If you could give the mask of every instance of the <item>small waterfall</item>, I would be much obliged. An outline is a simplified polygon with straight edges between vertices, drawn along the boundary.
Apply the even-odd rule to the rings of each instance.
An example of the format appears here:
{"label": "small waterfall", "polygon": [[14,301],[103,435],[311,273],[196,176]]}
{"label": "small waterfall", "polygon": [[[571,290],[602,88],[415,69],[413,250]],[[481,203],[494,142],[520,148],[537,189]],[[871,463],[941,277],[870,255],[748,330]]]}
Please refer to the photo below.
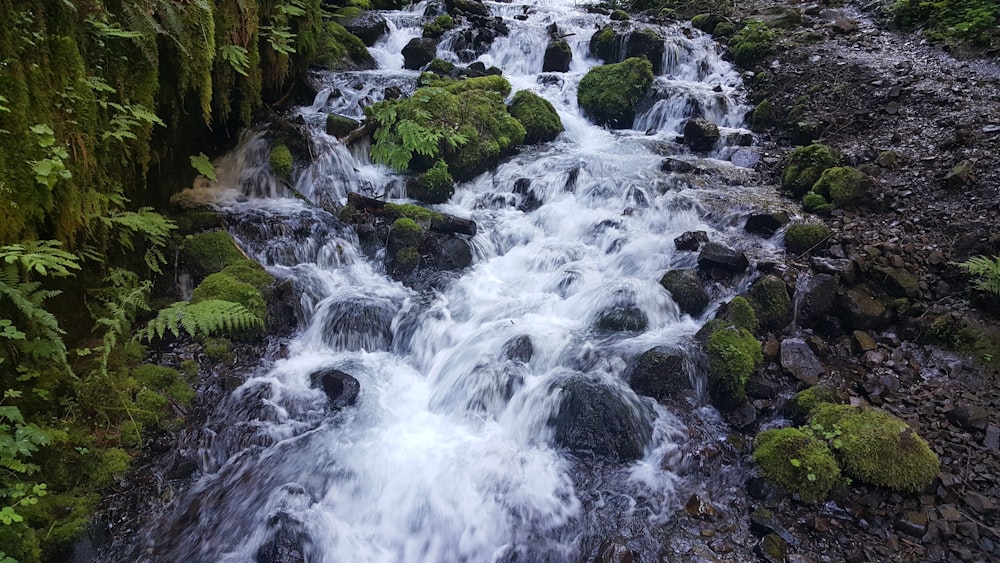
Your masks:
{"label": "small waterfall", "polygon": [[[253,376],[220,405],[206,426],[200,479],[145,536],[138,560],[252,561],[278,527],[305,538],[308,561],[531,561],[587,559],[601,539],[631,528],[642,559],[655,558],[659,539],[653,530],[679,508],[673,460],[685,435],[683,422],[666,407],[636,395],[625,382],[630,359],[657,345],[685,347],[704,320],[683,314],[658,281],[664,270],[695,267],[696,253],[677,252],[671,240],[689,230],[708,231],[716,241],[740,236],[732,224],[712,225],[703,203],[713,189],[668,178],[660,168],[663,155],[687,152],[675,139],[685,119],[701,115],[729,130],[740,131],[746,108],[739,99],[740,75],[720,58],[713,41],[698,32],[689,38],[677,27],[657,28],[665,38],[664,68],[653,95],[628,131],[607,131],[587,121],[576,102],[577,84],[597,62],[587,57],[589,38],[608,18],[580,10],[574,0],[485,3],[508,28],[477,60],[500,68],[516,89],[532,89],[555,105],[566,129],[554,142],[525,149],[491,171],[462,184],[440,211],[475,220],[474,264],[437,290],[417,292],[387,277],[379,261],[363,254],[358,235],[325,210],[294,198],[267,171],[267,142],[258,134],[222,162],[216,193],[244,247],[278,277],[294,281],[301,330],[271,371]],[[405,178],[369,161],[366,147],[350,150],[324,131],[328,112],[361,120],[365,105],[415,91],[418,72],[402,70],[401,48],[422,32],[424,3],[407,10],[384,12],[390,31],[371,48],[380,70],[320,74],[317,99],[295,112],[310,127],[312,162],[294,173],[291,186],[312,203],[343,204],[349,191],[402,199]],[[569,453],[565,444],[585,451],[587,436],[569,423],[583,397],[594,397],[627,439],[596,458]],[[357,405],[334,414],[325,411],[323,393],[310,381],[318,371],[339,369],[361,382]],[[550,24],[556,22],[574,52],[569,73],[540,73]],[[456,53],[457,30],[439,43],[439,57],[458,62],[471,55]],[[724,166],[725,146],[703,160]],[[533,207],[517,208],[531,194]]]}

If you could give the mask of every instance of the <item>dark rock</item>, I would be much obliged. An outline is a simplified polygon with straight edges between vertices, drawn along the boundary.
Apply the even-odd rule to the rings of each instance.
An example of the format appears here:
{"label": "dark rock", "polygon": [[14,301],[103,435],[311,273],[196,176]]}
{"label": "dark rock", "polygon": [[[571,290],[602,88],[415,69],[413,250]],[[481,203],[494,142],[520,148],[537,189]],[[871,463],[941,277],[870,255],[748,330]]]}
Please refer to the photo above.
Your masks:
{"label": "dark rock", "polygon": [[749,266],[749,262],[743,253],[715,242],[709,242],[702,247],[698,260],[698,265],[700,269],[707,271],[717,268],[725,271],[729,273],[739,273],[745,271]]}
{"label": "dark rock", "polygon": [[595,563],[634,563],[639,561],[638,556],[635,552],[628,548],[627,544],[624,538],[614,538],[604,540],[600,545]]}
{"label": "dark rock", "polygon": [[192,459],[188,457],[178,457],[166,474],[166,478],[169,480],[173,480],[186,479],[192,476],[198,469],[198,464]]}
{"label": "dark rock", "polygon": [[698,494],[693,494],[689,499],[685,505],[685,510],[689,517],[694,518],[713,520],[716,518],[717,510],[711,501]]}
{"label": "dark rock", "polygon": [[964,429],[972,431],[977,430],[981,431],[986,429],[989,423],[989,412],[984,408],[974,405],[965,405],[954,408],[947,413],[948,420]]}
{"label": "dark rock", "polygon": [[840,259],[821,257],[813,257],[811,264],[814,271],[821,273],[838,276],[841,282],[847,285],[853,285],[856,279],[856,269],[853,262],[847,259]]}
{"label": "dark rock", "polygon": [[595,321],[594,328],[599,331],[610,332],[641,332],[646,329],[648,322],[648,317],[641,309],[633,305],[618,305],[607,308],[600,313]]}
{"label": "dark rock", "polygon": [[531,186],[531,180],[527,178],[518,178],[515,182],[513,193],[521,195],[521,201],[518,207],[519,210],[528,213],[539,208],[543,203],[537,196]]}
{"label": "dark rock", "polygon": [[1000,451],[1000,427],[992,425],[988,425],[985,432],[984,445],[988,450],[995,452]]}
{"label": "dark rock", "polygon": [[789,217],[787,213],[783,211],[769,213],[756,213],[748,216],[744,229],[747,232],[769,238],[774,235],[776,231],[789,223]]}
{"label": "dark rock", "polygon": [[812,350],[804,340],[796,338],[785,339],[781,344],[780,361],[783,369],[797,379],[811,385],[818,384],[821,376],[825,374],[825,370]]}
{"label": "dark rock", "polygon": [[454,15],[480,16],[485,17],[489,16],[489,11],[488,7],[478,0],[446,0],[445,4],[448,12]]}
{"label": "dark rock", "polygon": [[977,492],[972,491],[965,494],[963,498],[970,507],[977,512],[983,515],[987,515],[992,513],[997,510],[997,505],[987,497]]}
{"label": "dark rock", "polygon": [[677,250],[686,251],[697,251],[702,243],[707,243],[709,239],[706,231],[688,231],[679,236],[674,239],[674,243]]}
{"label": "dark rock", "polygon": [[257,551],[255,559],[256,563],[306,563],[305,550],[309,543],[309,538],[304,525],[286,512],[282,511],[270,518],[268,524],[272,530],[270,539],[261,546]]}
{"label": "dark rock", "polygon": [[690,173],[696,169],[692,163],[675,157],[668,157],[663,160],[660,167],[661,171],[679,173]]}
{"label": "dark rock", "polygon": [[772,400],[778,397],[783,388],[782,384],[759,374],[753,374],[747,382],[746,387],[746,393],[748,397],[756,399],[763,399]]}
{"label": "dark rock", "polygon": [[312,373],[310,377],[312,384],[321,386],[333,409],[340,409],[353,406],[356,402],[360,392],[360,383],[356,378],[340,370],[329,368]]}
{"label": "dark rock", "polygon": [[345,297],[328,304],[324,332],[324,341],[333,348],[340,350],[365,350],[369,352],[388,349],[392,341],[392,321],[399,309],[400,304],[388,298],[372,296]]}
{"label": "dark rock", "polygon": [[404,68],[417,71],[435,59],[438,41],[431,38],[425,38],[421,37],[412,39],[402,50],[402,54],[404,57]]}
{"label": "dark rock", "polygon": [[557,415],[549,421],[555,430],[555,443],[559,446],[578,453],[586,453],[615,461],[628,461],[642,457],[644,449],[652,436],[652,423],[650,410],[630,391],[626,390],[596,374],[569,374],[556,378],[551,391],[559,394],[560,406]]}
{"label": "dark rock", "polygon": [[918,538],[922,538],[927,531],[928,523],[928,519],[927,515],[920,512],[910,511],[902,514],[895,520],[894,525],[895,529],[914,537]]}
{"label": "dark rock", "polygon": [[510,339],[504,343],[502,350],[502,357],[506,359],[524,362],[526,363],[530,361],[533,355],[533,344],[530,336],[526,335],[521,335]]}
{"label": "dark rock", "polygon": [[918,299],[921,295],[918,277],[904,268],[896,268],[882,267],[877,269],[886,286],[891,293],[899,297],[906,297],[912,299]]}
{"label": "dark rock", "polygon": [[808,325],[813,321],[822,318],[834,305],[839,287],[837,279],[828,274],[816,274],[798,287],[796,292],[795,299],[799,304],[799,321],[804,325]]}
{"label": "dark rock", "polygon": [[695,316],[699,315],[709,303],[709,296],[703,286],[700,278],[695,270],[672,270],[665,273],[660,280],[661,286],[665,288],[683,313]]}
{"label": "dark rock", "polygon": [[707,151],[711,149],[720,138],[720,133],[718,127],[713,123],[703,118],[694,118],[687,121],[684,127],[683,133],[684,143],[694,151]]}
{"label": "dark rock", "polygon": [[343,138],[360,127],[360,122],[350,118],[331,113],[327,116],[326,127],[327,134],[339,138]]}
{"label": "dark rock", "polygon": [[775,534],[789,544],[796,545],[799,541],[781,523],[777,517],[771,510],[764,508],[759,508],[752,511],[750,515],[750,530],[756,537],[763,537],[769,534]]}
{"label": "dark rock", "polygon": [[570,46],[566,40],[554,40],[549,43],[544,54],[543,65],[543,72],[568,72],[572,58],[572,52]]}
{"label": "dark rock", "polygon": [[630,33],[626,41],[626,58],[633,57],[643,57],[651,62],[655,76],[661,74],[663,70],[663,59],[665,51],[664,40],[660,35],[651,29],[640,29]]}
{"label": "dark rock", "polygon": [[461,270],[471,265],[473,258],[470,244],[464,237],[452,236],[435,233],[429,233],[420,247],[420,252],[423,257],[425,266],[433,270],[454,271]]}
{"label": "dark rock", "polygon": [[750,477],[745,484],[745,488],[749,497],[755,500],[762,500],[768,497],[774,490],[767,480],[761,477]]}
{"label": "dark rock", "polygon": [[589,50],[592,57],[607,63],[619,62],[618,51],[618,33],[610,26],[606,26],[594,33],[589,42]]}
{"label": "dark rock", "polygon": [[636,393],[654,398],[659,401],[669,400],[692,388],[684,356],[676,351],[659,348],[652,348],[638,357],[631,368],[626,380]]}
{"label": "dark rock", "polygon": [[[752,430],[757,422],[758,416],[756,408],[749,402],[745,401],[732,405],[720,405],[728,407],[722,412],[723,418],[730,426],[745,432]],[[723,400],[724,403],[729,401]]]}
{"label": "dark rock", "polygon": [[762,559],[768,563],[785,563],[787,560],[787,542],[776,534],[772,533],[764,536],[755,548],[755,550]]}
{"label": "dark rock", "polygon": [[859,286],[845,291],[839,300],[838,311],[851,330],[871,330],[879,328],[883,323],[883,317],[885,313],[885,307],[871,296],[870,292],[863,287]]}
{"label": "dark rock", "polygon": [[363,11],[358,15],[340,23],[351,33],[361,39],[364,44],[369,47],[373,46],[380,37],[388,32],[388,26],[385,18],[376,12],[368,11]]}

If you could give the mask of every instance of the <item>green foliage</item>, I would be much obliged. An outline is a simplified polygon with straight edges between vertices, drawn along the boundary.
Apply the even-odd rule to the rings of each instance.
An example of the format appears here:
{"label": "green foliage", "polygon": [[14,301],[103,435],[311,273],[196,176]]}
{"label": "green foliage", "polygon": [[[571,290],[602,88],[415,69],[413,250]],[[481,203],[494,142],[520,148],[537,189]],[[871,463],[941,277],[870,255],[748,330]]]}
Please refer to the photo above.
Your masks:
{"label": "green foliage", "polygon": [[739,66],[749,68],[774,51],[775,32],[762,22],[751,20],[745,22],[738,32],[731,38],[729,43],[734,62]]}
{"label": "green foliage", "polygon": [[831,233],[830,228],[823,224],[801,223],[798,223],[787,226],[785,233],[785,247],[787,252],[798,255],[809,251],[821,244],[829,237]]}
{"label": "green foliage", "polygon": [[652,64],[644,58],[630,58],[621,63],[604,65],[590,69],[580,82],[577,96],[580,107],[598,125],[619,129],[631,127],[635,117],[635,108],[641,98],[649,92],[653,82]]}
{"label": "green foliage", "polygon": [[240,262],[247,259],[238,248],[231,235],[225,231],[211,231],[188,236],[185,240],[181,249],[181,256],[183,264],[196,278],[200,279],[209,274],[221,271],[226,267]]}
{"label": "green foliage", "polygon": [[166,394],[179,402],[183,405],[188,406],[194,398],[195,394],[193,389],[184,381],[177,370],[168,367],[151,364],[143,364],[133,369],[132,376],[140,386],[145,387]]}
{"label": "green foliage", "polygon": [[966,261],[956,264],[976,278],[972,282],[972,286],[978,290],[996,295],[1000,295],[1000,256],[996,256],[991,259],[985,256],[975,256]]}
{"label": "green foliage", "polygon": [[726,306],[725,315],[725,319],[735,325],[752,333],[756,333],[759,329],[759,322],[755,312],[749,301],[745,297],[737,296],[732,299]]}
{"label": "green foliage", "polygon": [[227,362],[232,360],[232,342],[226,338],[206,338],[204,341],[204,350],[207,357],[214,362]]}
{"label": "green foliage", "polygon": [[825,170],[837,165],[839,158],[831,148],[821,144],[812,144],[807,146],[795,148],[788,156],[788,164],[782,174],[782,189],[794,197],[800,198],[811,189]]}
{"label": "green foliage", "polygon": [[199,153],[198,155],[191,155],[190,160],[191,166],[200,174],[213,181],[217,181],[217,178],[214,166],[208,156],[203,153]]}
{"label": "green foliage", "polygon": [[821,195],[839,208],[847,208],[857,203],[866,195],[870,180],[866,174],[852,167],[836,166],[824,170],[812,188],[812,192]]}
{"label": "green foliage", "polygon": [[408,246],[400,249],[396,252],[393,264],[393,270],[398,273],[405,273],[410,272],[418,267],[422,258],[416,247]]}
{"label": "green foliage", "polygon": [[745,384],[763,361],[761,345],[748,330],[723,323],[713,331],[708,338],[705,350],[709,360],[709,381],[714,393],[726,399],[742,399],[745,395]]}
{"label": "green foliage", "polygon": [[767,480],[787,490],[797,494],[805,502],[815,503],[824,501],[829,491],[840,481],[840,469],[832,452],[825,442],[795,428],[784,428],[761,432],[756,438],[756,447],[753,454],[753,459],[760,467],[762,473]]}
{"label": "green foliage", "polygon": [[191,296],[191,304],[214,300],[231,302],[240,304],[254,316],[263,319],[266,312],[266,304],[260,290],[252,285],[243,282],[223,272],[219,272],[208,276],[196,287]]}
{"label": "green foliage", "polygon": [[440,213],[428,209],[419,205],[411,204],[400,204],[386,203],[383,209],[387,217],[394,220],[403,217],[411,219],[424,228],[430,228],[434,225],[444,221],[444,216]]}
{"label": "green foliage", "polygon": [[141,248],[146,248],[143,256],[145,264],[150,271],[157,274],[162,274],[161,268],[167,261],[162,251],[166,244],[171,231],[178,227],[175,223],[148,207],[142,207],[135,211],[112,211],[94,218],[109,232],[117,232],[120,249],[129,255],[135,252],[137,239]]}
{"label": "green foliage", "polygon": [[150,341],[156,338],[162,338],[168,333],[178,338],[182,330],[191,337],[200,337],[220,334],[235,335],[260,333],[264,327],[263,318],[254,314],[241,304],[227,301],[215,300],[205,300],[197,303],[177,302],[159,311],[156,317],[149,322],[147,326],[136,333],[136,337]]}
{"label": "green foliage", "polygon": [[448,14],[444,14],[439,16],[431,23],[425,25],[423,29],[423,37],[432,38],[437,38],[444,34],[447,31],[455,27],[455,23],[452,17]]}
{"label": "green foliage", "polygon": [[271,148],[269,160],[272,173],[277,177],[287,179],[291,177],[293,166],[293,157],[288,147],[283,144],[279,144]]}
{"label": "green foliage", "polygon": [[948,42],[953,41],[964,41],[980,47],[988,47],[1000,44],[1000,5],[992,0],[896,0],[892,8],[896,23],[907,28],[923,28],[925,35],[936,41]]}
{"label": "green foliage", "polygon": [[887,412],[844,405],[820,404],[813,412],[812,422],[826,428],[838,428],[841,434],[836,438],[842,447],[833,449],[844,471],[853,478],[869,484],[884,486],[899,492],[917,492],[929,484],[938,474],[940,467],[937,456],[931,451],[924,439],[917,435],[906,423]]}
{"label": "green foliage", "polygon": [[782,328],[791,321],[792,313],[792,303],[785,284],[781,279],[774,276],[764,276],[756,281],[748,291],[747,298],[753,308],[761,327],[766,330],[776,330]]}
{"label": "green foliage", "polygon": [[454,70],[455,66],[453,63],[438,58],[434,58],[427,66],[427,71],[438,75],[445,76],[449,75]]}
{"label": "green foliage", "polygon": [[509,108],[510,114],[523,125],[526,131],[524,143],[531,144],[552,141],[564,130],[560,117],[550,102],[528,90],[521,90],[516,93]]}
{"label": "green foliage", "polygon": [[421,201],[434,204],[446,202],[454,194],[454,180],[450,174],[447,165],[444,160],[438,159],[432,167],[414,180],[408,187],[408,191],[411,196]]}

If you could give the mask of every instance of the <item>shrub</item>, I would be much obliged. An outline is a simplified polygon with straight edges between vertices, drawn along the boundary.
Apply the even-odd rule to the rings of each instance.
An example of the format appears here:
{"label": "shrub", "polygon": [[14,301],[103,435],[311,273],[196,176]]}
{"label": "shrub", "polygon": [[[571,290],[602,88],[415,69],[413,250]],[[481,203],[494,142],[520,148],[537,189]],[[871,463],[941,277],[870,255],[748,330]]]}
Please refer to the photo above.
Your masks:
{"label": "shrub", "polygon": [[289,149],[285,144],[280,144],[272,147],[269,158],[270,167],[273,174],[277,177],[286,179],[290,178],[293,164],[293,159]]}
{"label": "shrub", "polygon": [[532,92],[525,90],[521,90],[516,93],[509,108],[510,114],[523,125],[526,131],[524,142],[530,144],[552,141],[564,130],[560,117],[550,102]]}
{"label": "shrub", "polygon": [[771,54],[774,50],[775,32],[762,22],[752,20],[747,22],[730,40],[730,46],[734,62],[739,66],[749,68],[765,57]]}
{"label": "shrub", "polygon": [[812,188],[813,192],[827,199],[839,208],[846,208],[859,202],[867,193],[870,181],[869,177],[861,171],[851,167],[838,166],[824,170],[819,178]]}
{"label": "shrub", "polygon": [[917,492],[929,484],[938,474],[940,467],[938,458],[930,449],[924,439],[917,435],[906,423],[887,412],[844,405],[821,404],[813,411],[812,422],[826,428],[839,427],[839,448],[835,448],[835,453],[846,473],[853,478],[869,484],[883,486],[902,492]]}
{"label": "shrub", "polygon": [[960,40],[982,47],[1000,44],[1000,5],[992,0],[944,0],[933,2],[921,0],[897,0],[892,8],[895,21],[898,25],[908,28],[923,28],[926,36],[936,41]]}
{"label": "shrub", "polygon": [[831,231],[826,225],[818,224],[799,223],[788,226],[785,233],[785,247],[787,252],[794,254],[802,254],[812,249],[821,243],[830,236]]}
{"label": "shrub", "polygon": [[794,428],[785,428],[764,431],[757,436],[753,459],[760,466],[763,476],[769,481],[787,490],[797,494],[804,502],[821,502],[840,479],[840,469],[833,454],[827,444],[805,432]]}
{"label": "shrub", "polygon": [[807,146],[795,148],[788,156],[788,164],[782,175],[782,188],[796,199],[802,197],[805,193],[809,192],[825,170],[834,166],[838,163],[839,159],[831,148],[821,144],[812,144]]}
{"label": "shrub", "polygon": [[756,339],[748,330],[731,325],[724,325],[715,329],[708,338],[706,351],[709,361],[709,380],[713,390],[724,399],[742,399],[745,395],[745,383],[763,361],[760,343]]}
{"label": "shrub", "polygon": [[635,116],[635,108],[641,98],[649,92],[653,82],[652,65],[647,59],[634,57],[617,64],[610,64],[592,68],[580,82],[578,90],[578,102],[582,110],[597,124],[619,129],[631,127]]}

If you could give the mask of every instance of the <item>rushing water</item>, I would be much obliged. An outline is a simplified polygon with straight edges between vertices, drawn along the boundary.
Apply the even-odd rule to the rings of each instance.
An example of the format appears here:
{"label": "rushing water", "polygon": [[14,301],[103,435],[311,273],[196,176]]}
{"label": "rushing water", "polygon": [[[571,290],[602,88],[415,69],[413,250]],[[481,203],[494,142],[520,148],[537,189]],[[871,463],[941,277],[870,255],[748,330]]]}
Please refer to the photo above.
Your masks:
{"label": "rushing water", "polygon": [[[626,535],[639,554],[656,557],[656,529],[681,505],[671,462],[687,424],[662,406],[636,396],[622,380],[629,360],[655,345],[683,346],[704,320],[684,316],[657,280],[668,269],[694,266],[696,254],[676,252],[672,239],[686,231],[701,230],[739,247],[734,226],[707,212],[702,198],[711,191],[659,170],[664,153],[695,161],[675,140],[686,118],[699,113],[722,126],[723,135],[738,132],[746,109],[738,100],[739,75],[721,59],[710,37],[659,27],[667,44],[655,96],[643,105],[632,130],[608,131],[590,124],[576,105],[577,82],[598,62],[588,57],[588,39],[608,18],[579,9],[573,0],[536,1],[487,4],[511,29],[478,59],[501,68],[516,90],[530,89],[554,103],[567,130],[554,142],[525,149],[493,171],[462,185],[441,211],[475,220],[474,265],[439,290],[416,292],[387,277],[380,262],[363,256],[356,234],[319,209],[292,198],[266,171],[267,142],[256,137],[219,163],[223,205],[238,221],[233,232],[276,276],[293,279],[300,294],[301,331],[270,372],[249,380],[216,410],[205,431],[211,438],[201,451],[202,476],[143,540],[144,558],[161,561],[251,561],[276,528],[288,523],[304,539],[307,561],[553,561],[587,559],[603,537]],[[382,67],[376,71],[322,74],[316,102],[297,111],[312,128],[314,162],[295,174],[294,188],[313,202],[345,202],[347,191],[405,197],[402,178],[369,161],[365,145],[349,150],[322,130],[328,112],[361,118],[363,106],[380,100],[387,87],[413,91],[417,72],[402,70],[401,47],[421,31],[423,4],[404,12],[386,12],[391,32],[370,49]],[[617,464],[569,454],[554,445],[550,420],[560,408],[560,383],[576,377],[596,381],[653,426],[642,460]],[[309,373],[329,366],[351,374],[362,384],[358,405],[330,416],[322,391],[310,385]],[[638,307],[649,320],[642,333],[603,334],[591,328],[602,310],[614,305]],[[555,21],[571,43],[574,61],[568,73],[541,74],[548,25]],[[518,210],[514,184],[527,177],[540,206],[531,212]],[[527,362],[503,357],[504,345],[526,335],[534,350]],[[725,142],[703,165],[724,169],[736,147]],[[438,56],[458,62],[451,33],[443,39]],[[733,290],[712,287],[716,303]]]}

